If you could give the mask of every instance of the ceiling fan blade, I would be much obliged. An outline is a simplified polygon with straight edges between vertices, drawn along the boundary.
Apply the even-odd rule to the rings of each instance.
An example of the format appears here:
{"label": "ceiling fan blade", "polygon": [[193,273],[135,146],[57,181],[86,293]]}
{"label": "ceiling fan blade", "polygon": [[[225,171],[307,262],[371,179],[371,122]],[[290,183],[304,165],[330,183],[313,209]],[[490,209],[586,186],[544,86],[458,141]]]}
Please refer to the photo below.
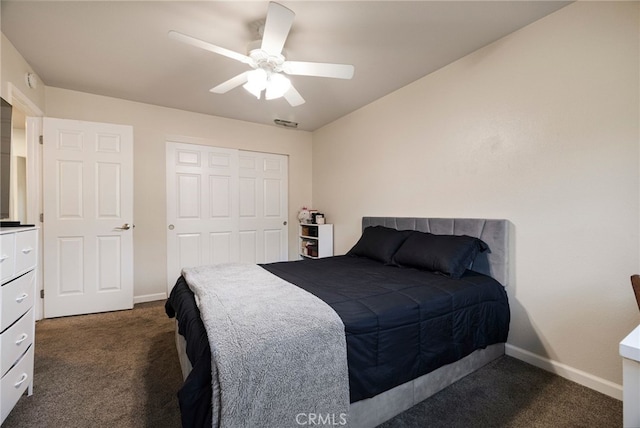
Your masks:
{"label": "ceiling fan blade", "polygon": [[248,77],[249,71],[240,74],[218,85],[210,90],[210,92],[221,94],[223,94],[239,86],[244,84],[248,81]]}
{"label": "ceiling fan blade", "polygon": [[296,89],[292,86],[289,89],[283,96],[292,107],[298,106],[305,103],[304,99]]}
{"label": "ceiling fan blade", "polygon": [[267,16],[264,28],[261,49],[272,55],[277,55],[281,54],[283,48],[294,19],[295,13],[289,9],[275,2],[270,2],[268,8]]}
{"label": "ceiling fan blade", "polygon": [[293,75],[313,76],[346,79],[351,79],[354,74],[354,66],[345,64],[317,63],[311,62],[289,61],[285,61],[283,64],[283,71],[288,74]]}
{"label": "ceiling fan blade", "polygon": [[245,55],[212,44],[190,36],[171,30],[168,34],[169,37],[173,39],[214,53],[219,54],[238,61],[251,65],[253,62],[251,58]]}

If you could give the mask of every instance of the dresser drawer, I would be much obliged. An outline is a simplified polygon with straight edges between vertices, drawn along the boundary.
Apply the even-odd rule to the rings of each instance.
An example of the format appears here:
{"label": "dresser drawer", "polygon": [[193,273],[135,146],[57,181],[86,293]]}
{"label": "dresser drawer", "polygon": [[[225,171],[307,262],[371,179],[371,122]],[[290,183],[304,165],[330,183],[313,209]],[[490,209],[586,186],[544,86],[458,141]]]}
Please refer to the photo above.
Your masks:
{"label": "dresser drawer", "polygon": [[18,321],[4,332],[0,337],[0,376],[3,376],[29,347],[33,342],[33,328],[34,330],[33,307]]}
{"label": "dresser drawer", "polygon": [[19,274],[35,267],[37,259],[37,230],[28,230],[30,231],[20,232],[15,234],[15,270],[16,274]]}
{"label": "dresser drawer", "polygon": [[0,234],[0,280],[3,282],[9,278],[12,277],[15,271],[15,234]]}
{"label": "dresser drawer", "polygon": [[34,360],[33,347],[32,345],[20,361],[0,380],[0,409],[1,421],[5,420],[9,413],[32,382],[33,374],[33,364]]}
{"label": "dresser drawer", "polygon": [[2,285],[1,290],[2,295],[0,300],[2,303],[0,321],[0,331],[4,331],[8,327],[22,315],[28,311],[33,306],[34,298],[35,271],[33,270],[6,284]]}

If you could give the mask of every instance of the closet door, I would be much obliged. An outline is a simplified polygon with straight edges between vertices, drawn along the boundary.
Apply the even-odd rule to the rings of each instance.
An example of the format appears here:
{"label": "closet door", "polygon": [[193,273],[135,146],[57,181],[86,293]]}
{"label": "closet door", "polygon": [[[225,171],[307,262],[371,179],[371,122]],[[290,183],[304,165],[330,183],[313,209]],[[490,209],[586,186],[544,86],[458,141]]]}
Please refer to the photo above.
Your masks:
{"label": "closet door", "polygon": [[240,261],[252,263],[267,263],[288,260],[288,240],[287,227],[288,157],[281,155],[240,151],[239,156],[239,225]]}
{"label": "closet door", "polygon": [[172,288],[182,268],[225,262],[239,262],[260,263],[286,260],[288,256],[287,241],[287,172],[288,156],[241,151],[224,148],[175,142],[167,142],[167,255],[168,291]]}
{"label": "closet door", "polygon": [[167,219],[168,223],[167,246],[168,287],[170,291],[183,268],[238,260],[238,179],[237,175],[238,163],[238,150],[171,142],[167,145]]}

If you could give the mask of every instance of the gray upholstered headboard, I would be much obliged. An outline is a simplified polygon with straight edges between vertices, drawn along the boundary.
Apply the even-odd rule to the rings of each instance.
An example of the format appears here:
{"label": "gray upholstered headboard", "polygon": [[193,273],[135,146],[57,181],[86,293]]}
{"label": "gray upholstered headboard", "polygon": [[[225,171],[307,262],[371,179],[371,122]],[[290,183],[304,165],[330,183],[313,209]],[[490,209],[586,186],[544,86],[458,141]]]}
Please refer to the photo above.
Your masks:
{"label": "gray upholstered headboard", "polygon": [[472,270],[491,276],[506,287],[509,277],[509,251],[508,247],[509,241],[508,233],[509,225],[508,220],[488,219],[469,219],[433,218],[384,217],[362,217],[362,229],[368,226],[383,226],[400,230],[414,230],[436,234],[465,235],[480,238],[489,246],[489,250],[479,254],[474,262]]}

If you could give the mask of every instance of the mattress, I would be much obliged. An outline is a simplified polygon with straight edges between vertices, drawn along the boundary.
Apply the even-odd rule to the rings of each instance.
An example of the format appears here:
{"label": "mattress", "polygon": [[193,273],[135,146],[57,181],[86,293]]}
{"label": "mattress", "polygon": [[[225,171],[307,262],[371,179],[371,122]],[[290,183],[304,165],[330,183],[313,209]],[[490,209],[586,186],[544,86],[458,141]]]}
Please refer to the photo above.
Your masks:
{"label": "mattress", "polygon": [[[415,269],[394,267],[366,258],[343,256],[322,259],[266,264],[263,268],[319,297],[333,308],[345,324],[349,373],[350,401],[355,402],[374,396],[464,357],[475,350],[506,341],[509,325],[509,308],[505,291],[501,284],[488,276],[468,270],[459,280],[434,273]],[[211,414],[211,357],[205,331],[192,293],[181,277],[177,282],[166,305],[167,315],[178,317],[179,333],[187,339],[187,355],[193,367],[178,395],[183,419],[183,426],[210,426]]]}

